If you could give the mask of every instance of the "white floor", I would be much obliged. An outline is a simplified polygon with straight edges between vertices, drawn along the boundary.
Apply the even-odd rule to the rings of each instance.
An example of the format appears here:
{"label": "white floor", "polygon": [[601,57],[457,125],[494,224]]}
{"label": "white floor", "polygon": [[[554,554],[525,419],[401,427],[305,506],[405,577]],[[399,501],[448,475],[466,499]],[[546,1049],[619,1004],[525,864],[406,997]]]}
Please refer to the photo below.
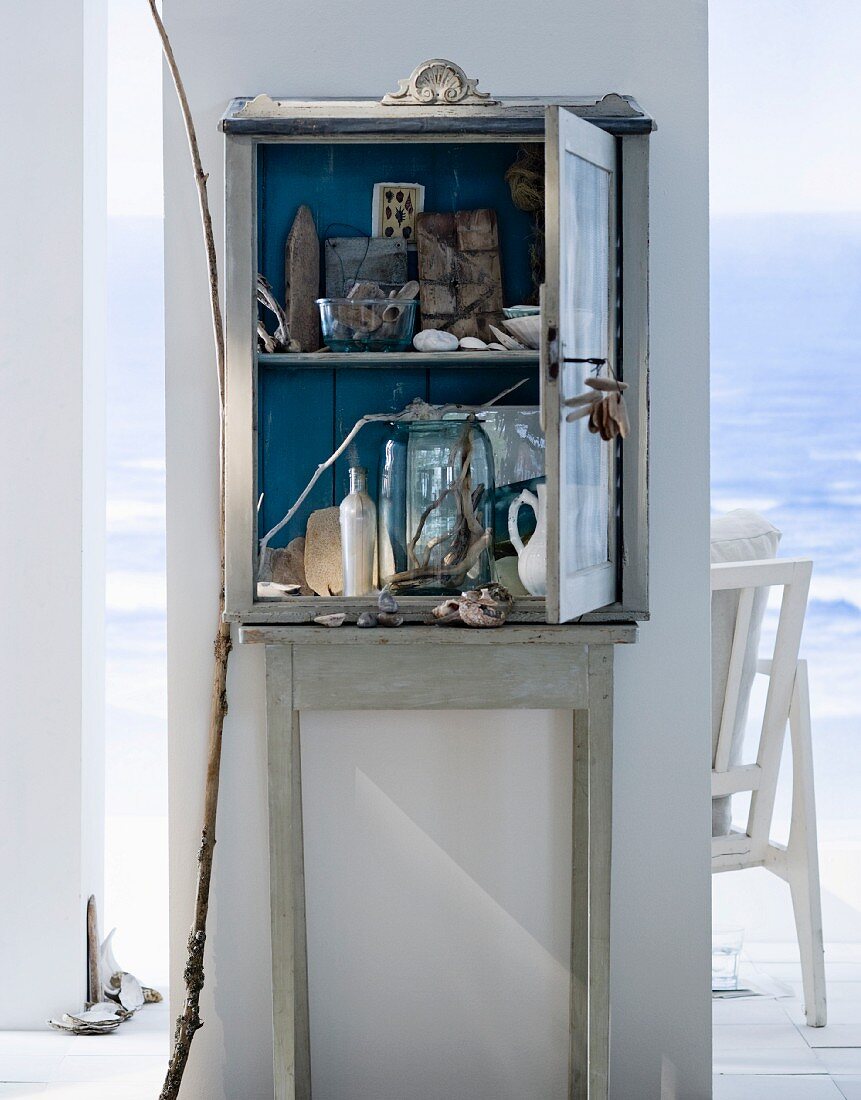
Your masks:
{"label": "white floor", "polygon": [[[804,1025],[799,968],[790,946],[752,944],[746,949],[745,974],[784,985],[788,996],[713,1001],[714,1040],[714,1100],[861,1100],[861,946],[831,945],[827,954],[829,1026],[815,1030]],[[111,1036],[72,1037],[50,1030],[0,1033],[0,1100],[38,1096],[51,1100],[154,1100],[161,1087],[169,1053],[170,1023],[166,1004],[147,1006]]]}
{"label": "white floor", "polygon": [[826,955],[828,1010],[828,1026],[816,1029],[805,1026],[802,1007],[800,973],[796,951],[789,945],[751,944],[746,951],[745,974],[784,984],[791,996],[713,1001],[714,1100],[861,1100],[861,948],[857,945],[830,945]]}
{"label": "white floor", "polygon": [[50,1100],[154,1100],[159,1095],[169,1054],[169,1024],[167,1004],[147,1005],[112,1034],[92,1037],[69,1036],[53,1030],[0,1032],[0,1100],[38,1096]]}

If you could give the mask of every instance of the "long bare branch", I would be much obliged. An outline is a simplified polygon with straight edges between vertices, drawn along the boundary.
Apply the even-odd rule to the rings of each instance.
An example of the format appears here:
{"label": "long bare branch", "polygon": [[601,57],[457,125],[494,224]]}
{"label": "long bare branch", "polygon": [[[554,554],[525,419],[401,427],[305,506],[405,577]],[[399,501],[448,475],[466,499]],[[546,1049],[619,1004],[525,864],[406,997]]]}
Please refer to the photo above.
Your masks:
{"label": "long bare branch", "polygon": [[229,657],[232,646],[230,627],[224,620],[225,452],[225,336],[221,311],[216,250],[207,190],[208,176],[203,170],[195,127],[186,93],[167,32],[154,0],[147,0],[161,40],[164,56],[178,96],[190,152],[202,223],[208,275],[210,306],[215,352],[219,415],[219,598],[211,695],[203,819],[193,922],[188,941],[188,956],[184,974],[186,990],[183,1009],[176,1022],[174,1045],[159,1100],[177,1100],[194,1035],[202,1025],[199,1009],[200,994],[204,984],[204,955],[218,803],[223,726],[227,708],[226,682]]}

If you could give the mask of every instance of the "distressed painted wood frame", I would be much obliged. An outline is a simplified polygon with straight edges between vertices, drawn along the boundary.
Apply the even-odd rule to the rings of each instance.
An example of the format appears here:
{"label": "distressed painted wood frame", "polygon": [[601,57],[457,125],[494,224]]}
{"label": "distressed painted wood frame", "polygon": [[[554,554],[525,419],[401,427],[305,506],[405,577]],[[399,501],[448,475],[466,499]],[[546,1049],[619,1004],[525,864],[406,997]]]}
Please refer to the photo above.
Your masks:
{"label": "distressed painted wood frame", "polygon": [[[227,345],[226,472],[226,618],[240,624],[239,641],[264,645],[266,662],[275,1078],[275,1100],[311,1100],[311,1072],[305,920],[301,772],[301,713],[308,709],[558,708],[572,712],[573,820],[571,973],[568,1100],[607,1100],[609,1063],[609,952],[613,646],[636,640],[634,620],[648,617],[648,138],[655,124],[629,97],[512,99],[477,107],[383,107],[376,101],[236,100],[220,124],[226,136],[226,321]],[[617,305],[617,370],[626,382],[632,433],[622,449],[617,483],[619,602],[570,625],[546,626],[544,600],[518,599],[511,623],[499,631],[448,630],[430,626],[407,626],[391,631],[327,630],[294,622],[320,611],[317,600],[256,601],[254,580],[257,539],[257,378],[255,285],[257,261],[258,148],[261,143],[324,142],[512,142],[545,140],[545,107],[554,102],[612,134],[616,143],[619,294]],[[468,659],[479,681],[494,685],[485,698],[458,691],[456,671]],[[325,610],[355,612],[352,601],[329,599]],[[545,383],[550,358],[543,347],[537,375]],[[416,598],[401,601],[405,611],[419,612]],[[385,662],[385,688],[377,671]],[[325,676],[325,668],[337,668],[338,676]],[[446,682],[445,695],[433,686]]]}
{"label": "distressed painted wood frame", "polygon": [[[614,135],[618,149],[619,198],[618,203],[620,289],[617,355],[618,370],[630,388],[626,395],[632,430],[621,451],[617,498],[618,602],[582,617],[581,622],[621,622],[648,618],[648,147],[653,123],[628,97],[608,96],[601,99],[503,100],[498,105],[474,108],[436,107],[431,108],[381,107],[374,101],[274,101],[274,114],[248,115],[249,100],[234,101],[221,123],[226,139],[226,278],[227,376],[226,474],[227,525],[226,556],[226,617],[237,622],[307,621],[320,610],[318,599],[257,600],[255,590],[257,531],[257,361],[254,330],[257,229],[257,148],[260,143],[306,142],[315,139],[349,142],[427,141],[544,141],[544,111],[548,102],[556,102]],[[516,614],[521,621],[540,622],[547,616],[542,599],[519,599]],[[549,365],[544,348],[538,376],[543,380]],[[326,611],[352,610],[346,606],[327,604]]]}
{"label": "distressed painted wood frame", "polygon": [[[275,1100],[312,1100],[301,781],[301,713],[306,710],[483,708],[489,704],[471,690],[458,693],[459,672],[468,660],[475,681],[494,684],[493,706],[529,709],[561,708],[572,712],[573,803],[572,808],[571,927],[568,1100],[606,1100],[608,1093],[610,1026],[609,990],[613,665],[614,645],[635,640],[636,627],[514,627],[488,633],[415,626],[369,634],[351,627],[330,631],[312,627],[250,626],[242,629],[240,640],[265,646],[266,673]],[[387,674],[384,681],[376,673],[384,656]],[[529,663],[530,678],[517,674]],[[542,660],[533,661],[538,645]]]}

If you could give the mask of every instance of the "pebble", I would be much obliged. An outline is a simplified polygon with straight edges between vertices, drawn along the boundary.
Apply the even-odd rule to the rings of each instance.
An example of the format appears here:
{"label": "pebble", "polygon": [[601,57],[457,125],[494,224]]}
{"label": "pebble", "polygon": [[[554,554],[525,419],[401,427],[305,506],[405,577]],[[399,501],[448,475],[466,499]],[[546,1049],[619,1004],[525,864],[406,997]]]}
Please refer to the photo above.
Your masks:
{"label": "pebble", "polygon": [[377,624],[384,627],[398,627],[403,624],[404,620],[402,615],[395,613],[380,612],[377,617]]}
{"label": "pebble", "polygon": [[466,336],[459,339],[459,348],[465,350],[486,350],[488,345],[482,340],[479,338]]}
{"label": "pebble", "polygon": [[399,612],[399,605],[393,594],[388,588],[384,588],[380,593],[378,599],[378,607],[381,612],[392,614]]}
{"label": "pebble", "polygon": [[453,334],[442,330],[430,329],[424,329],[417,333],[413,340],[413,345],[417,351],[455,351],[458,346],[458,338]]}
{"label": "pebble", "polygon": [[358,616],[356,625],[360,628],[375,628],[377,625],[377,615],[369,611],[363,611]]}
{"label": "pebble", "polygon": [[314,622],[319,625],[331,628],[339,627],[344,623],[346,616],[344,613],[337,613],[318,616],[314,618]]}

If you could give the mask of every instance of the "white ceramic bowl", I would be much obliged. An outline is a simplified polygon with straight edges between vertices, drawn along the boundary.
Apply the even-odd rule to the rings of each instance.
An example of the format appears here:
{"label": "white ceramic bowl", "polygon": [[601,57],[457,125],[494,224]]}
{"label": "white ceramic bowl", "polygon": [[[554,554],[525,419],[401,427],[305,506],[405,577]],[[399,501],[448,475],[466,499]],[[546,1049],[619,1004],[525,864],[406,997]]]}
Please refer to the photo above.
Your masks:
{"label": "white ceramic bowl", "polygon": [[502,322],[506,330],[527,348],[538,349],[540,345],[541,320],[540,315],[530,315],[517,318],[506,318]]}

